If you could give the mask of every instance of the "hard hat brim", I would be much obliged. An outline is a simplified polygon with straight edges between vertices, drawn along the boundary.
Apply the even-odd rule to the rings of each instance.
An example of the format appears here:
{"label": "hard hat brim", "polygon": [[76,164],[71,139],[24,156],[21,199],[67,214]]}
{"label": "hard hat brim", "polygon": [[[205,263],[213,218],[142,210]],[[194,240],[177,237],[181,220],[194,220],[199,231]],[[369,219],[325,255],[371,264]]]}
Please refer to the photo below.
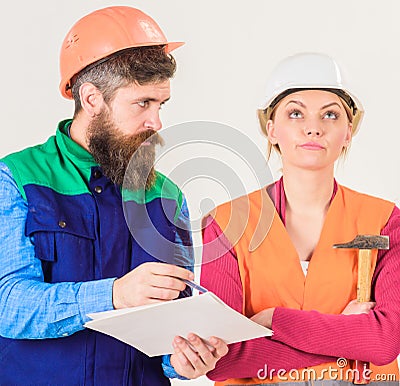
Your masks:
{"label": "hard hat brim", "polygon": [[166,46],[166,52],[169,53],[178,48],[184,45],[186,43],[184,42],[168,42]]}
{"label": "hard hat brim", "polygon": [[[130,46],[119,49],[109,53],[106,57],[110,56],[111,57],[120,51],[124,51],[125,49],[141,47],[160,46],[165,46],[165,53],[169,53],[185,44],[185,42],[146,42],[139,45],[135,45],[134,47]],[[63,97],[69,99],[73,99],[72,94],[71,87],[68,87],[68,82],[70,82],[74,74],[70,73],[66,78],[70,80],[67,82],[63,78],[59,85],[59,89]],[[97,60],[88,65],[92,65],[99,61],[104,60],[104,57],[98,57]],[[78,70],[78,73],[87,67],[86,65]]]}

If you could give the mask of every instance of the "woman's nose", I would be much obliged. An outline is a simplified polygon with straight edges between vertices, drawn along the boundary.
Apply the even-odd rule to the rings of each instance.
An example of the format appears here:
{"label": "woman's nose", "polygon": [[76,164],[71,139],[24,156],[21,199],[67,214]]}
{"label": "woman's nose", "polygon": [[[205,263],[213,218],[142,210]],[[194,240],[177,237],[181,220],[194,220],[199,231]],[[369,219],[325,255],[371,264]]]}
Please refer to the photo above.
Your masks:
{"label": "woman's nose", "polygon": [[309,137],[315,136],[318,137],[322,135],[322,130],[320,126],[320,121],[319,123],[318,119],[309,117],[310,118],[306,120],[305,125],[305,134]]}
{"label": "woman's nose", "polygon": [[306,127],[305,132],[306,130],[306,135],[309,136],[320,136],[322,132],[321,131],[319,128],[313,127],[312,128]]}

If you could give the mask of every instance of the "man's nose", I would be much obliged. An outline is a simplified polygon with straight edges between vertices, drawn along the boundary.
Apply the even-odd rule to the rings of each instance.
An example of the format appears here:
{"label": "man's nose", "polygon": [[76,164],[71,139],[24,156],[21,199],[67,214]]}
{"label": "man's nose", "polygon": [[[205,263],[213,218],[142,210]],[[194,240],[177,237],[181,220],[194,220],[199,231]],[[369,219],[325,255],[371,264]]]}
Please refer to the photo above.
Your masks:
{"label": "man's nose", "polygon": [[161,130],[162,124],[160,117],[159,110],[158,108],[157,110],[151,111],[145,121],[145,126],[147,129],[151,129],[155,131]]}

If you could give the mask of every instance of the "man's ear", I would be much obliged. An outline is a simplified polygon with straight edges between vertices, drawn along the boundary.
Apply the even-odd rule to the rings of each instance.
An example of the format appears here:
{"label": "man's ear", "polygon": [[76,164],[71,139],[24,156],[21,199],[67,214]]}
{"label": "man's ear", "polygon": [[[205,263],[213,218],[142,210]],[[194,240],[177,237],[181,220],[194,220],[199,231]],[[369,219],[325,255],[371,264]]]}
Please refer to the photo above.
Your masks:
{"label": "man's ear", "polygon": [[268,120],[267,124],[266,125],[267,136],[269,141],[272,145],[276,145],[278,143],[275,132],[275,128],[274,123],[272,120]]}
{"label": "man's ear", "polygon": [[104,100],[101,92],[92,83],[86,82],[80,86],[79,91],[80,99],[82,108],[88,116],[92,117],[92,118],[100,113],[104,103]]}

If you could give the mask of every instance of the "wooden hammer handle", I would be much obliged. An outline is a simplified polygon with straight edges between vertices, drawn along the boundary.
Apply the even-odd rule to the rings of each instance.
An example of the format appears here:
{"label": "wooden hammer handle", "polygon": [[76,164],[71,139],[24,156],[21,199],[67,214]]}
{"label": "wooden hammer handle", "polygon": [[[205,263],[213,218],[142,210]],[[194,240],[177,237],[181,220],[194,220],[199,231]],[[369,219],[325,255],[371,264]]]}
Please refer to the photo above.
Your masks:
{"label": "wooden hammer handle", "polygon": [[[358,257],[358,271],[357,294],[357,302],[367,302],[371,300],[371,250],[367,249],[360,249]],[[354,384],[368,384],[369,380],[364,378],[364,371],[369,368],[369,363],[356,360],[355,363],[355,368],[357,371],[356,377],[358,378],[353,381]]]}
{"label": "wooden hammer handle", "polygon": [[371,255],[372,251],[368,249],[360,249],[358,259],[358,272],[357,295],[357,302],[369,302],[371,299]]}

